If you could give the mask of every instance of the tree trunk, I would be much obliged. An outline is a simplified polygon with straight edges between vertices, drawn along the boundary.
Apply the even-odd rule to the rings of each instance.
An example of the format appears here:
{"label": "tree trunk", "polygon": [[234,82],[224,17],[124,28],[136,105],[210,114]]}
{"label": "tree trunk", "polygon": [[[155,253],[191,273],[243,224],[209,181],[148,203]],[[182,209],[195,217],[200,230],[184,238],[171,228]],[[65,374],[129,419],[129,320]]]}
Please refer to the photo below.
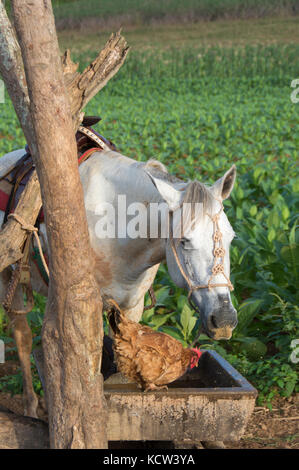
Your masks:
{"label": "tree trunk", "polygon": [[[73,123],[75,131],[83,116],[82,109],[99,90],[103,88],[110,78],[115,75],[123,63],[128,53],[128,47],[126,42],[119,32],[110,37],[103,49],[96,58],[81,74],[77,72],[78,64],[74,64],[71,60],[69,51],[65,52],[62,62],[64,78],[70,100]],[[26,139],[31,149],[32,153],[36,153],[34,133],[29,110],[29,97],[20,48],[2,1],[0,0],[0,71],[20,122]],[[26,233],[14,219],[10,219],[0,233],[0,272],[17,261],[22,257],[22,247],[25,241]],[[22,201],[18,205],[15,211],[29,224],[34,225],[42,203],[41,199],[39,181],[33,174],[31,180],[22,194]],[[32,208],[31,212],[24,214],[24,207]]]}
{"label": "tree trunk", "polygon": [[15,25],[22,53],[30,101],[30,112],[35,135],[37,152],[32,153],[40,182],[50,253],[50,278],[49,293],[42,336],[45,361],[46,392],[49,415],[50,444],[54,448],[106,448],[105,419],[106,408],[103,392],[103,380],[100,372],[103,331],[102,324],[102,306],[100,294],[93,273],[94,264],[90,244],[81,184],[78,170],[76,142],[74,136],[71,110],[64,82],[52,9],[50,0],[22,0],[13,0],[12,5]]}

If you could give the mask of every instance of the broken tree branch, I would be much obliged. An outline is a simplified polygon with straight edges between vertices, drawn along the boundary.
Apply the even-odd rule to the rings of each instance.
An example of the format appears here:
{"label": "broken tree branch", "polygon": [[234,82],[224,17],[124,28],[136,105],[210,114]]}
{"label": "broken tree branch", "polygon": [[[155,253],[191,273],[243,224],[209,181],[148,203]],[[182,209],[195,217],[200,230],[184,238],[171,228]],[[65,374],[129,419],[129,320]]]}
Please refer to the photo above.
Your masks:
{"label": "broken tree branch", "polygon": [[102,50],[94,61],[89,65],[85,69],[81,74],[76,71],[78,65],[71,61],[69,50],[65,52],[62,63],[64,68],[65,80],[67,86],[74,123],[75,130],[81,122],[79,114],[86,105],[107,83],[117,72],[124,62],[129,49],[125,40],[119,32],[113,33]]}

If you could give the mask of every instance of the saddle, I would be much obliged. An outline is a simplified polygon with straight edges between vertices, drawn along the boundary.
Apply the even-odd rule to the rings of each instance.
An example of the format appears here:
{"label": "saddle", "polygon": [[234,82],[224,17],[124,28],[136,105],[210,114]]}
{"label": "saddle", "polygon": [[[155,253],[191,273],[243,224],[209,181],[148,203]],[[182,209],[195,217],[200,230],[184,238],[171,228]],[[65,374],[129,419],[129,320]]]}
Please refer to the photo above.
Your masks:
{"label": "saddle", "polygon": [[[28,145],[25,148],[25,153],[17,162],[14,168],[0,178],[0,210],[5,212],[3,224],[7,222],[8,215],[13,212],[17,205],[21,195],[35,167]],[[76,136],[78,156],[78,161],[79,165],[84,161],[92,154],[91,150],[97,151],[108,150],[116,150],[115,145],[109,140],[97,133],[91,126],[99,122],[101,118],[94,116],[85,116],[81,125],[78,129]],[[42,208],[37,220],[37,224],[43,222],[43,211]]]}
{"label": "saddle", "polygon": [[[33,304],[33,294],[30,279],[29,262],[30,246],[32,233],[29,233],[23,245],[23,258],[16,263],[16,267],[12,271],[11,278],[3,305],[6,311],[16,314],[25,314],[32,310]],[[26,145],[24,155],[17,161],[15,166],[7,173],[0,177],[0,210],[5,212],[3,226],[7,221],[9,214],[13,213],[26,186],[35,167],[28,145]],[[76,133],[76,137],[78,157],[78,166],[85,161],[96,151],[111,150],[115,151],[116,147],[112,142],[95,131],[91,126],[99,122],[101,118],[94,116],[85,116]],[[12,310],[11,306],[17,285],[20,284],[25,288],[27,300],[27,309],[19,311]],[[41,255],[38,248],[33,247],[34,252],[33,259],[43,281],[48,285],[49,279],[43,264]],[[35,223],[35,227],[39,228],[40,224],[45,220],[42,207]],[[47,264],[48,260],[44,257]]]}

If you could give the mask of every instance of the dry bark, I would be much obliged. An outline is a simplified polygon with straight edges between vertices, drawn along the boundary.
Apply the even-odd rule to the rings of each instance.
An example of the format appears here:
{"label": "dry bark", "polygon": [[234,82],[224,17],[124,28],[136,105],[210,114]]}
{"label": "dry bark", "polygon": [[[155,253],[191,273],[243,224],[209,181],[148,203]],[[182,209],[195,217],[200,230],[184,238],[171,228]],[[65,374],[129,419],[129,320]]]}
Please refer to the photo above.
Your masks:
{"label": "dry bark", "polygon": [[50,443],[52,448],[104,448],[108,445],[105,430],[105,419],[106,407],[103,392],[103,380],[100,372],[103,331],[102,324],[102,306],[100,294],[93,272],[94,264],[91,252],[82,188],[79,175],[71,109],[64,82],[52,9],[51,0],[26,0],[22,2],[12,0],[14,22],[21,48],[30,102],[30,113],[35,134],[37,152],[33,156],[40,183],[50,252],[50,281],[48,299],[42,335],[45,360],[46,391],[49,414]]}
{"label": "dry bark", "polygon": [[[0,233],[0,265],[4,268],[14,263],[23,256],[22,251],[22,247],[24,243],[27,232],[23,230],[20,224],[13,219],[10,219],[4,226]],[[27,222],[31,224],[34,224],[38,216],[42,203],[38,178],[36,172],[34,171],[29,180],[25,191],[22,193],[17,207],[15,213],[19,215]]]}
{"label": "dry bark", "polygon": [[[70,103],[74,129],[77,128],[83,117],[82,109],[99,90],[104,87],[107,82],[119,69],[127,56],[128,48],[126,41],[119,32],[112,35],[98,56],[81,74],[77,72],[78,65],[71,62],[70,52],[66,51],[62,59],[63,72]],[[26,139],[33,154],[37,148],[33,148],[35,140],[34,130],[32,126],[29,110],[29,100],[26,80],[20,48],[2,2],[0,0],[0,72],[4,80],[8,92],[11,98]],[[0,272],[21,258],[22,254],[21,248],[24,243],[26,234],[15,220],[10,219],[0,234]],[[34,224],[41,205],[40,185],[37,178],[33,175],[30,183],[23,192],[22,199],[17,207],[15,212],[22,216],[28,224]],[[23,212],[23,207],[32,207],[32,211],[28,214]]]}

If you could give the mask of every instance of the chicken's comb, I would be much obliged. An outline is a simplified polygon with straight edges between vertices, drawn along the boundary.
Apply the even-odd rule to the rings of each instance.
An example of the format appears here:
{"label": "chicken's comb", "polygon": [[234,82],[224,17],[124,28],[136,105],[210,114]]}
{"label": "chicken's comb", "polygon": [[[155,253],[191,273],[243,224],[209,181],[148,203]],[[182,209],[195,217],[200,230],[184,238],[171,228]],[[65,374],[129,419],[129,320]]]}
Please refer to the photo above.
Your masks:
{"label": "chicken's comb", "polygon": [[201,350],[198,348],[191,348],[191,350],[195,352],[198,356],[199,359],[202,354]]}

